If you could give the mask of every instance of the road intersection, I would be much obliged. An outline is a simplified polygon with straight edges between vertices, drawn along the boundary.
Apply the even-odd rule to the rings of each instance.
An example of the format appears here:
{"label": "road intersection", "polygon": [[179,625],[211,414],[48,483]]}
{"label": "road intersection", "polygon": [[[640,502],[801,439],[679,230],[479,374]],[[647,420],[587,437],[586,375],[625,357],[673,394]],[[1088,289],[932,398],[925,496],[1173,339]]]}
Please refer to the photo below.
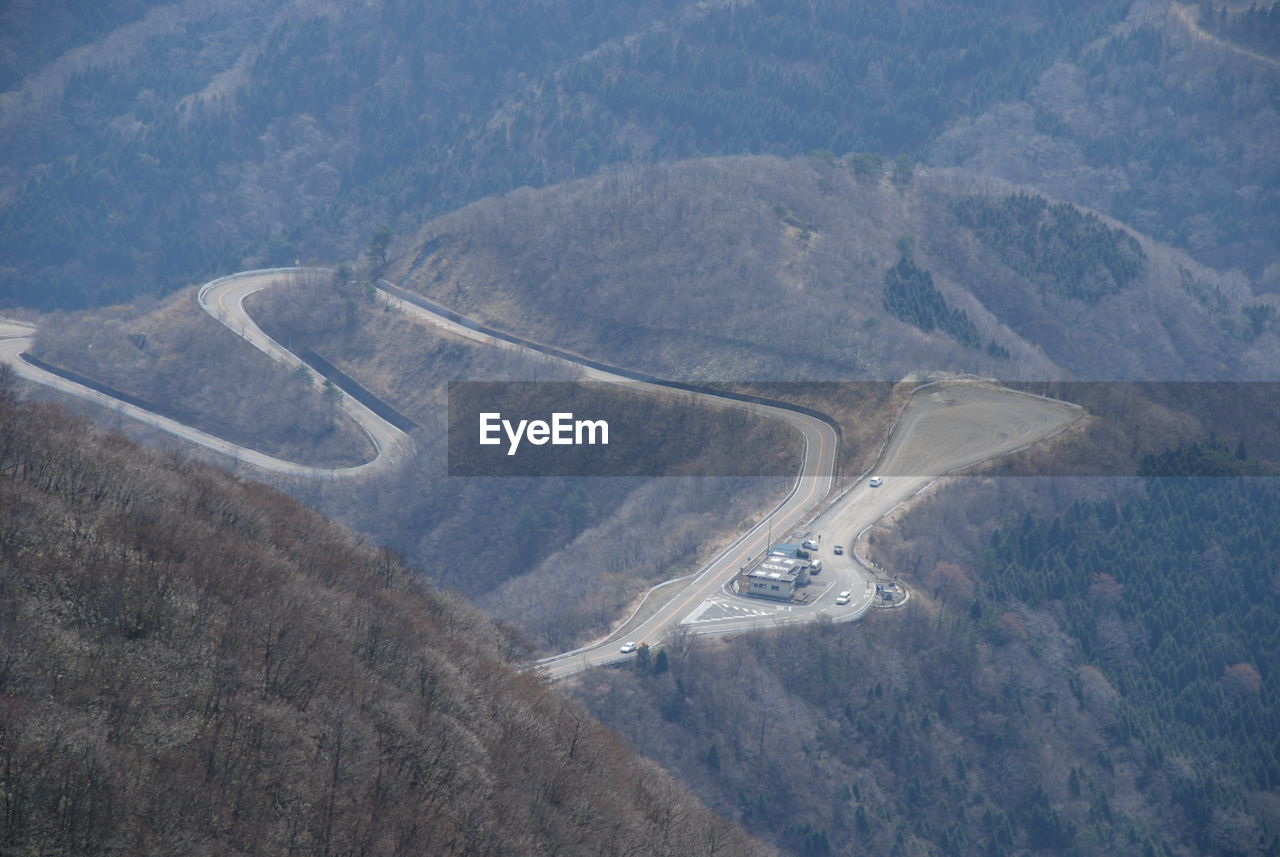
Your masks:
{"label": "road intersection", "polygon": [[[820,541],[814,556],[823,561],[823,571],[807,586],[807,602],[779,604],[733,593],[730,584],[739,569],[756,559],[770,546],[759,525],[710,563],[661,610],[640,625],[626,626],[592,645],[538,662],[550,678],[559,679],[592,666],[624,660],[616,644],[624,638],[656,645],[679,623],[695,634],[725,635],[818,621],[820,616],[837,622],[858,620],[875,604],[877,579],[870,562],[859,555],[861,537],[867,529],[945,475],[1018,450],[1063,431],[1084,414],[1077,406],[1007,390],[987,381],[959,380],[925,385],[912,392],[874,469],[883,481],[875,488],[865,475],[846,491],[821,506],[812,517],[772,530],[789,535],[799,523],[803,536]],[[838,605],[835,601],[842,590],[852,593],[848,605]],[[838,556],[834,551],[836,544],[846,548]]]}

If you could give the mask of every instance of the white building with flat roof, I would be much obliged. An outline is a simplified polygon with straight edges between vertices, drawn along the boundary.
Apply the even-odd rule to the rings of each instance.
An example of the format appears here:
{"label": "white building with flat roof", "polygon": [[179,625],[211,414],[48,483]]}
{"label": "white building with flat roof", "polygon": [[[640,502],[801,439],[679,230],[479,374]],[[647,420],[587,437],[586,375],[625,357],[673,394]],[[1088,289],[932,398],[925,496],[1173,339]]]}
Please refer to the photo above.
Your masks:
{"label": "white building with flat roof", "polygon": [[797,587],[808,585],[810,562],[799,558],[771,555],[765,557],[750,571],[746,574],[747,586],[746,594],[780,600],[791,601]]}

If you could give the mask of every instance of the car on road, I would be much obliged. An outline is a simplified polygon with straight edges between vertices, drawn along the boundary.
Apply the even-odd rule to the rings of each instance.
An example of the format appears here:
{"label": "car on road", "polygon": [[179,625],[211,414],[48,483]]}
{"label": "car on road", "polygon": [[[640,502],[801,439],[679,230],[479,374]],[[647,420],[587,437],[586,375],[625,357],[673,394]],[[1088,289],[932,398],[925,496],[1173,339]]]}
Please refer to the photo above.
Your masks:
{"label": "car on road", "polygon": [[627,641],[620,648],[621,653],[628,654],[635,652],[638,647],[638,643],[631,641]]}
{"label": "car on road", "polygon": [[874,488],[881,486],[883,481],[881,477],[876,476],[871,478],[869,482],[870,486]]}
{"label": "car on road", "polygon": [[807,550],[813,551],[818,550],[818,542],[811,540],[806,540],[802,542],[802,547]]}
{"label": "car on road", "polygon": [[849,603],[851,599],[851,592],[846,590],[839,593],[836,599],[836,605],[845,605]]}
{"label": "car on road", "polygon": [[832,552],[836,555],[842,555],[844,552],[844,547],[841,545],[835,545]]}

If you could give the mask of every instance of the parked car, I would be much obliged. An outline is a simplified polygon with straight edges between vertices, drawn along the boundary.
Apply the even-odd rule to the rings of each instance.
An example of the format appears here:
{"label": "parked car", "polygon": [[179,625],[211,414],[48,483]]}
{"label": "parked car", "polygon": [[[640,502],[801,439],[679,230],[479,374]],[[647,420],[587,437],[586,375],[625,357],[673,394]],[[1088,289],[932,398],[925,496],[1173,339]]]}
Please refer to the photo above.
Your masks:
{"label": "parked car", "polygon": [[819,574],[822,570],[823,565],[821,560],[816,560],[811,563],[809,571],[811,575],[815,575]]}
{"label": "parked car", "polygon": [[807,550],[814,551],[818,550],[819,547],[817,542],[812,540],[806,540],[802,542],[802,547]]}
{"label": "parked car", "polygon": [[841,591],[836,598],[836,605],[847,605],[851,599],[851,595],[850,591]]}
{"label": "parked car", "polygon": [[636,651],[638,647],[637,643],[632,641],[628,641],[621,646],[620,649],[621,653],[626,654],[632,653]]}
{"label": "parked car", "polygon": [[842,555],[844,552],[844,547],[841,545],[835,545],[832,552],[836,555]]}
{"label": "parked car", "polygon": [[876,476],[871,478],[869,482],[870,486],[874,488],[881,486],[883,481],[881,477]]}

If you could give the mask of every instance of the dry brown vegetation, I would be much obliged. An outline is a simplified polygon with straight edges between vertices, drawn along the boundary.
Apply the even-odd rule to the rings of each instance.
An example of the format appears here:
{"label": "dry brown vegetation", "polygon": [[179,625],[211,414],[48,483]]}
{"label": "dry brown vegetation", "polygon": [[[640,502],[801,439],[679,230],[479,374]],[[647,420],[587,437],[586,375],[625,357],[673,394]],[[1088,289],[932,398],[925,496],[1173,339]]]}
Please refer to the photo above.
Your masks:
{"label": "dry brown vegetation", "polygon": [[[785,849],[799,854],[1144,853],[1270,854],[1280,822],[1273,799],[1193,726],[1174,740],[1161,733],[1151,687],[1116,684],[1157,646],[1155,600],[1105,574],[1095,574],[1087,587],[1088,616],[1099,639],[1087,644],[1071,630],[1079,610],[1056,601],[1035,605],[995,598],[984,575],[994,528],[1016,529],[1023,516],[1050,518],[1061,533],[1047,560],[1065,564],[1093,549],[1093,538],[1072,533],[1072,518],[1054,518],[1080,499],[1119,507],[1144,495],[1143,479],[1031,478],[1036,473],[1137,473],[1145,457],[1177,444],[1214,444],[1230,452],[1241,438],[1275,464],[1274,391],[1264,384],[1242,397],[1228,385],[1067,385],[1036,388],[1061,394],[1074,389],[1094,413],[1062,441],[978,468],[977,475],[949,477],[870,532],[870,555],[888,573],[904,580],[913,594],[907,609],[874,615],[856,625],[822,625],[720,641],[668,640],[662,668],[588,673],[576,680],[575,693],[638,749],[676,772],[710,805]],[[1249,604],[1199,602],[1189,628],[1168,633],[1209,659],[1212,678],[1232,699],[1268,699],[1264,645],[1215,664],[1224,630],[1268,629],[1243,615],[1251,609],[1274,610],[1277,589],[1265,563]],[[1170,586],[1251,560],[1209,545],[1196,534],[1166,535],[1181,546],[1190,562],[1169,567]],[[1221,511],[1274,521],[1276,507]],[[1224,708],[1212,710],[1211,724],[1239,722]],[[1249,757],[1251,744],[1232,750]],[[1246,400],[1255,412],[1241,419]]]}
{"label": "dry brown vegetation", "polygon": [[[1272,789],[1257,785],[1238,757],[1271,750],[1266,733],[1225,753],[1205,733],[1242,720],[1236,710],[1267,699],[1273,675],[1256,665],[1269,661],[1273,645],[1254,648],[1247,663],[1230,656],[1216,663],[1222,628],[1255,629],[1272,640],[1271,627],[1244,616],[1247,610],[1274,611],[1278,591],[1263,567],[1256,604],[1201,603],[1186,630],[1168,632],[1209,659],[1210,676],[1226,697],[1199,725],[1184,710],[1191,688],[1171,687],[1179,723],[1165,731],[1151,686],[1125,683],[1126,673],[1168,654],[1153,620],[1156,604],[1105,574],[1095,575],[1087,589],[1087,619],[1058,600],[1034,605],[992,597],[983,560],[994,525],[1016,530],[1021,515],[1054,516],[1082,497],[1120,506],[1144,494],[1140,479],[953,479],[873,537],[872,557],[910,585],[913,598],[906,609],[878,613],[855,625],[819,625],[720,640],[676,639],[667,643],[660,668],[584,673],[573,691],[641,752],[674,771],[709,805],[792,854],[1078,854],[1267,855],[1274,851],[1280,818]],[[1169,570],[1170,587],[1182,587],[1178,576],[1204,575],[1195,558],[1220,569],[1246,560],[1194,539],[1181,539],[1192,562]],[[1090,551],[1090,538],[1071,540],[1069,519],[1052,518],[1073,553]],[[1090,645],[1072,631],[1073,618],[1095,628]],[[1274,522],[1276,506],[1248,511]]]}
{"label": "dry brown vegetation", "polygon": [[[790,477],[448,478],[444,444],[449,380],[574,380],[579,372],[566,364],[453,337],[387,308],[379,299],[354,282],[345,288],[303,286],[264,292],[250,302],[251,309],[273,335],[309,345],[423,427],[415,434],[420,453],[413,466],[377,481],[353,486],[289,486],[304,498],[430,568],[433,580],[474,599],[492,615],[516,628],[536,649],[554,653],[595,637],[620,619],[625,608],[651,584],[692,571],[702,557],[741,523],[771,506],[790,488]],[[789,473],[797,452],[791,432],[775,422],[745,415],[752,446],[758,449],[760,473]],[[717,446],[711,443],[701,463],[714,467]]]}
{"label": "dry brown vegetation", "polygon": [[[1168,804],[1168,782],[1135,784],[1141,756],[1116,750],[1106,731],[1114,721],[1115,691],[1100,673],[1077,673],[1070,643],[1046,616],[1010,613],[1004,626],[988,633],[962,618],[971,602],[962,600],[963,581],[951,581],[935,598],[953,600],[946,610],[922,587],[914,607],[851,626],[817,627],[667,648],[669,669],[660,674],[602,670],[582,676],[574,692],[637,748],[677,773],[707,804],[794,854],[1062,854],[1071,839],[1063,830],[1094,825],[1122,832],[1077,837],[1075,854],[1141,853],[1146,839],[1166,835],[1179,816]],[[1101,824],[1104,805],[1116,825]]]}
{"label": "dry brown vegetation", "polygon": [[55,314],[41,320],[35,353],[44,360],[148,402],[163,414],[230,441],[289,460],[324,466],[350,465],[371,458],[373,451],[360,429],[305,380],[247,344],[199,308],[189,289],[161,303],[143,301],[138,306]]}
{"label": "dry brown vegetation", "polygon": [[656,766],[639,759],[580,707],[514,670],[504,655],[512,643],[477,611],[424,585],[397,559],[286,497],[205,466],[180,465],[70,419],[58,408],[16,404],[8,386],[0,385],[0,852],[7,854],[406,854],[754,855],[767,852],[706,810]]}
{"label": "dry brown vegetation", "polygon": [[[472,597],[546,652],[571,647],[613,625],[630,602],[652,583],[689,572],[717,539],[728,537],[737,524],[767,508],[788,489],[789,478],[448,479],[445,468],[447,383],[456,379],[575,380],[579,371],[562,363],[448,336],[391,310],[355,279],[342,283],[326,278],[272,289],[251,298],[250,307],[274,335],[294,348],[312,347],[418,423],[418,460],[399,473],[357,485],[281,483],[285,487],[430,568],[436,582]],[[165,409],[206,430],[222,429],[231,439],[304,460],[314,459],[294,421],[321,402],[292,377],[193,307],[189,295],[137,313],[117,310],[49,318],[40,351],[49,359],[160,403],[178,403]],[[761,472],[789,473],[797,451],[786,430],[770,421],[751,418],[746,421],[759,449]],[[714,473],[719,445],[709,444],[700,463]],[[254,434],[254,419],[263,423],[264,440]],[[166,438],[133,428],[156,444]],[[282,451],[265,440],[286,437]]]}
{"label": "dry brown vegetation", "polygon": [[[972,195],[999,200],[1016,188],[958,170],[918,170],[908,184],[860,174],[841,162],[744,156],[623,169],[562,185],[485,200],[426,225],[392,269],[390,278],[461,311],[588,355],[660,373],[703,380],[898,378],[921,367],[1027,379],[1078,377],[1092,379],[1272,377],[1278,340],[1273,326],[1251,334],[1244,310],[1270,302],[1237,278],[1215,274],[1180,253],[1138,236],[1147,261],[1133,283],[1091,305],[1033,285],[958,221],[951,204]],[[885,311],[884,272],[905,253],[928,272],[946,304],[969,316],[983,347],[967,348],[942,331],[922,332]]]}

